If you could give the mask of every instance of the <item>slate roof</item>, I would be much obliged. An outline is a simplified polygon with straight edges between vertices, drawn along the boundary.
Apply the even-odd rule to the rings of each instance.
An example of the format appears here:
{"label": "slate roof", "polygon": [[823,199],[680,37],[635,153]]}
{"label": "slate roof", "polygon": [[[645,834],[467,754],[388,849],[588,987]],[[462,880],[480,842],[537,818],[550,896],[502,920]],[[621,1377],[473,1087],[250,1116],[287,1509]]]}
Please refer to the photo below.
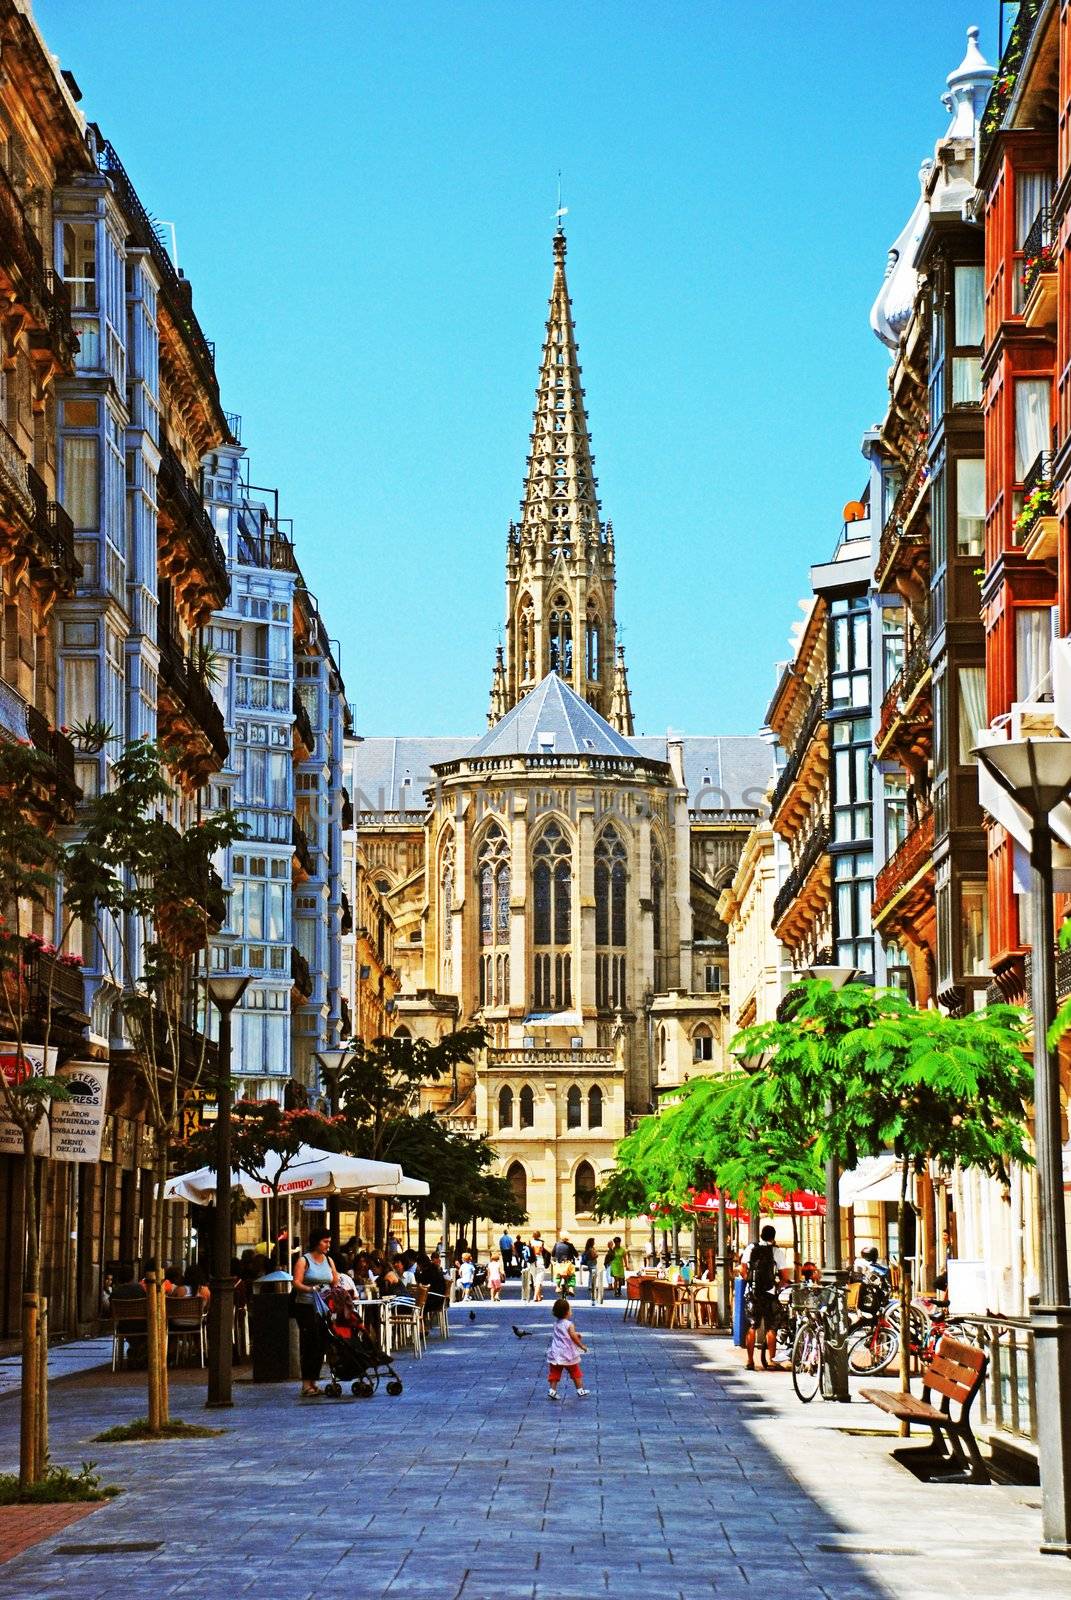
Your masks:
{"label": "slate roof", "polygon": [[[684,772],[691,810],[718,810],[761,807],[775,769],[773,750],[767,741],[755,736],[706,736],[682,735]],[[638,736],[631,742],[646,759],[667,760],[667,736]]]}
{"label": "slate roof", "polygon": [[[668,760],[667,736],[623,738],[553,673],[481,738],[470,735],[451,737],[373,737],[361,739],[348,749],[349,788],[356,811],[366,814],[424,809],[424,792],[435,784],[434,766],[470,755],[539,753],[539,733],[554,733],[556,752],[609,754],[664,762]],[[690,809],[715,811],[761,806],[775,770],[771,745],[755,736],[681,736]]]}
{"label": "slate roof", "polygon": [[[620,734],[555,673],[551,672],[479,740],[466,754],[470,757],[542,753],[600,755],[635,759],[639,753],[636,747]],[[664,752],[658,759],[666,760]]]}

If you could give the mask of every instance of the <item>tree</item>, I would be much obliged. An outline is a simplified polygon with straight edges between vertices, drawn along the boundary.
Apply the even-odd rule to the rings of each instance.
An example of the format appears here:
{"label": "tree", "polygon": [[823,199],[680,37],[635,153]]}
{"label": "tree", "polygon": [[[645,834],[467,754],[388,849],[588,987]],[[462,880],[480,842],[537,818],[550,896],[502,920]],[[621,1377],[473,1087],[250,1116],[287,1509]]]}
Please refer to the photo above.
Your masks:
{"label": "tree", "polygon": [[[455,1075],[459,1065],[470,1063],[487,1041],[486,1031],[479,1025],[451,1032],[438,1041],[404,1037],[381,1037],[369,1044],[357,1039],[350,1042],[350,1058],[338,1074],[332,1099],[340,1111],[353,1152],[374,1160],[399,1159],[393,1152],[407,1122],[412,1120],[410,1109],[423,1086],[435,1083],[448,1075]],[[383,1246],[383,1207],[376,1201],[374,1230],[376,1247]],[[412,1170],[410,1176],[424,1176]]]}
{"label": "tree", "polygon": [[[275,1101],[254,1101],[239,1099],[232,1105],[231,1155],[233,1168],[251,1178],[265,1183],[270,1189],[272,1235],[277,1238],[281,1230],[280,1188],[301,1153],[309,1147],[333,1152],[348,1148],[344,1136],[346,1129],[345,1119],[302,1108],[285,1109]],[[193,1165],[213,1163],[216,1152],[216,1133],[214,1125],[203,1125],[172,1147]],[[280,1159],[266,1172],[266,1159],[272,1153]],[[215,1270],[223,1274],[229,1265],[216,1263]]]}
{"label": "tree", "polygon": [[383,1128],[382,1147],[387,1158],[400,1164],[406,1174],[429,1183],[430,1194],[413,1202],[418,1221],[418,1248],[424,1249],[427,1218],[445,1210],[449,1216],[490,1219],[513,1226],[525,1222],[526,1215],[507,1180],[490,1172],[498,1156],[485,1137],[471,1137],[448,1128],[433,1112],[393,1118]]}
{"label": "tree", "polygon": [[[31,1071],[24,1053],[32,1032],[39,1034],[47,1065],[52,1029],[52,982],[55,968],[50,964],[44,994],[37,990],[38,1008],[34,1016],[27,979],[27,961],[34,951],[52,954],[54,948],[32,933],[33,910],[54,919],[57,882],[64,852],[56,836],[57,817],[50,760],[25,740],[0,746],[0,945],[0,987],[3,997],[4,1021],[15,1048],[0,1074],[0,1114],[17,1128],[22,1144],[22,1262],[20,1484],[24,1489],[40,1480],[48,1461],[47,1406],[47,1332],[41,1321],[41,1218],[37,1202],[39,1165],[49,1165],[49,1153],[36,1154],[37,1134],[53,1100],[69,1098],[63,1083],[50,1074]],[[69,915],[56,939],[59,950],[64,945],[71,923]],[[60,957],[78,964],[78,957]]]}
{"label": "tree", "polygon": [[[756,1130],[770,1129],[778,1135],[794,1128],[801,1149],[810,1145],[820,1162],[830,1157],[849,1170],[863,1157],[893,1150],[901,1161],[900,1238],[905,1238],[909,1174],[933,1162],[946,1171],[957,1165],[981,1170],[1007,1183],[1011,1162],[1029,1163],[1024,1110],[1032,1092],[1032,1069],[1024,1056],[1024,1025],[1020,1008],[1001,1005],[953,1019],[935,1010],[920,1011],[898,992],[852,983],[837,991],[826,979],[801,981],[786,998],[780,1020],[744,1030],[730,1046],[739,1059],[761,1060],[747,1092],[754,1108]],[[901,1260],[902,1382],[907,1385],[907,1335],[911,1289],[909,1262]]]}
{"label": "tree", "polygon": [[88,924],[96,922],[104,970],[115,991],[135,1046],[135,1060],[145,1095],[147,1124],[154,1132],[155,1203],[150,1214],[144,1251],[158,1263],[147,1279],[148,1420],[151,1432],[159,1431],[169,1420],[162,1262],[158,1259],[165,1226],[164,1186],[169,1145],[177,1134],[183,1096],[194,1088],[206,1072],[207,1041],[203,1033],[193,1050],[187,1024],[198,956],[226,914],[213,860],[244,831],[236,814],[226,810],[201,819],[181,833],[164,816],[178,798],[167,769],[168,751],[146,738],[125,745],[112,763],[112,788],[87,801],[79,815],[81,834],[62,854],[66,907]]}

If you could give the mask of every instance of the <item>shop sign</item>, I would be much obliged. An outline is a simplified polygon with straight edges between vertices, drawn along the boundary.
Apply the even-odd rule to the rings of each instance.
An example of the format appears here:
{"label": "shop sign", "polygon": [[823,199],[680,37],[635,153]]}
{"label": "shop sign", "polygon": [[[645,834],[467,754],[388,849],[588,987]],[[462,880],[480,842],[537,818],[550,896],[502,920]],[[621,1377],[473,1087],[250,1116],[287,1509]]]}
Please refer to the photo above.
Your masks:
{"label": "shop sign", "polygon": [[67,1088],[69,1099],[54,1102],[51,1117],[51,1153],[54,1160],[95,1163],[100,1161],[106,1113],[108,1068],[95,1062],[75,1062],[66,1063],[56,1076]]}
{"label": "shop sign", "polygon": [[[0,1042],[0,1074],[8,1085],[13,1086],[35,1076],[51,1076],[55,1071],[57,1051],[53,1048],[24,1043],[20,1049],[16,1041]],[[23,1135],[21,1129],[13,1122],[0,1118],[0,1154],[23,1154]],[[47,1156],[49,1152],[49,1122],[46,1114],[41,1119],[35,1131],[34,1155]]]}

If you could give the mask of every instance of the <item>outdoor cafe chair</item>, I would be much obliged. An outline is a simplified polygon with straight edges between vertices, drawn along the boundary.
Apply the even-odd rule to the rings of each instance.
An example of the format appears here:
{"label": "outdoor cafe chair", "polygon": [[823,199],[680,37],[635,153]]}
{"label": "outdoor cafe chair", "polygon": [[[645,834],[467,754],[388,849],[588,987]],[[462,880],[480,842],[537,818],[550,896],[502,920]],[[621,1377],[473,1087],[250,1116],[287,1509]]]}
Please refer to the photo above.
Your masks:
{"label": "outdoor cafe chair", "polygon": [[122,1361],[124,1340],[147,1339],[147,1303],[145,1299],[113,1301],[111,1308],[113,1345],[112,1352],[112,1371],[117,1371]]}
{"label": "outdoor cafe chair", "polygon": [[197,1357],[199,1367],[206,1366],[208,1301],[199,1296],[185,1297],[168,1297],[165,1302],[167,1329],[167,1352],[169,1357],[174,1343],[176,1360],[181,1349],[190,1348]]}
{"label": "outdoor cafe chair", "polygon": [[449,1302],[447,1297],[441,1294],[429,1291],[426,1298],[425,1311],[425,1322],[426,1332],[437,1331],[443,1340],[450,1338],[449,1321]]}

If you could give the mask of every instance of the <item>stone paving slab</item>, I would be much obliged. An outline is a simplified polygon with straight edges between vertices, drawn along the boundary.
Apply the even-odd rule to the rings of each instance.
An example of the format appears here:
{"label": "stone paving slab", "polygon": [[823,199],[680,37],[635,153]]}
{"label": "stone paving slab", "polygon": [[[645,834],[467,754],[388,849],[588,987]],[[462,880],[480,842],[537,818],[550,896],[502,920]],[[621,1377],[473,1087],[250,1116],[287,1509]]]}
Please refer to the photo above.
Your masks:
{"label": "stone paving slab", "polygon": [[[237,1385],[234,1412],[211,1418],[229,1430],[221,1439],[138,1446],[92,1445],[94,1432],[145,1411],[141,1375],[72,1377],[51,1391],[53,1456],[71,1464],[93,1458],[127,1493],[98,1509],[84,1536],[85,1543],[161,1542],[157,1551],[63,1555],[74,1539],[58,1534],[0,1567],[0,1600],[146,1600],[175,1595],[197,1600],[292,1600],[329,1595],[354,1600],[578,1600],[623,1593],[653,1600],[762,1596],[760,1600],[955,1600],[968,1593],[1003,1600],[1071,1599],[1071,1564],[1040,1557],[1036,1488],[922,1484],[888,1455],[892,1434],[850,1438],[842,1428],[875,1425],[869,1407],[799,1406],[786,1374],[743,1374],[739,1354],[719,1336],[649,1330],[622,1323],[621,1303],[578,1308],[577,1323],[592,1339],[584,1371],[595,1395],[578,1402],[566,1379],[559,1404],[546,1401],[544,1355],[551,1311],[507,1301],[460,1322],[449,1344],[433,1342],[424,1361],[402,1357],[403,1396],[301,1403],[292,1386]],[[201,1376],[182,1374],[173,1387],[173,1411],[194,1421],[200,1416]],[[16,1454],[17,1406],[0,1400],[0,1466]],[[538,1329],[538,1338],[515,1340],[512,1321]]]}

